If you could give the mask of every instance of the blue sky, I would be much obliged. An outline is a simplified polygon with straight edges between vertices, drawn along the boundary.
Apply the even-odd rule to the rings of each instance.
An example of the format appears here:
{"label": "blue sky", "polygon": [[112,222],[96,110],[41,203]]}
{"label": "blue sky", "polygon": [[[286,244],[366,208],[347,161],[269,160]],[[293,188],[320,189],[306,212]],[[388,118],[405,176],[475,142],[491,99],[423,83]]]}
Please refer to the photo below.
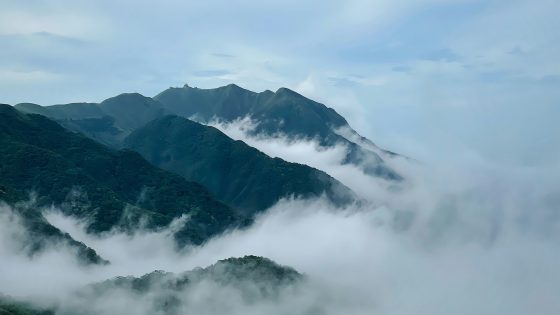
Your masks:
{"label": "blue sky", "polygon": [[560,1],[539,0],[535,1],[421,0],[397,1],[382,0],[316,1],[275,0],[207,1],[8,1],[0,0],[0,103],[36,102],[44,105],[78,101],[98,101],[123,92],[139,92],[150,97],[170,86],[188,85],[208,88],[233,83],[257,91],[287,86],[324,103],[342,113],[356,129],[384,147],[427,160],[450,159],[529,167],[560,164],[560,19]]}

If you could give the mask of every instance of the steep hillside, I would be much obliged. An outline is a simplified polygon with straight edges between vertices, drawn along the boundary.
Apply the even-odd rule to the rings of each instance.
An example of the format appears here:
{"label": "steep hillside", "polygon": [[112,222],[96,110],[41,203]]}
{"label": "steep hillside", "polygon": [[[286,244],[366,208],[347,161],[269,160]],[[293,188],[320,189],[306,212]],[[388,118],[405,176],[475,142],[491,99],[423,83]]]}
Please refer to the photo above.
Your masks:
{"label": "steep hillside", "polygon": [[275,135],[280,133],[294,139],[311,139],[318,140],[321,145],[327,147],[339,144],[345,145],[349,150],[345,162],[358,165],[368,174],[398,181],[402,177],[385,164],[384,159],[391,158],[396,154],[380,149],[368,139],[368,145],[364,146],[355,139],[365,139],[351,128],[345,119],[334,110],[322,104],[309,99],[287,88],[281,88],[274,92],[268,91],[257,93],[246,90],[233,84],[215,89],[203,89],[193,88],[186,85],[181,88],[169,88],[153,98],[160,102],[167,111],[203,122],[207,122],[216,119],[226,122],[230,122],[248,116],[258,124],[252,132],[259,135]]}
{"label": "steep hillside", "polygon": [[199,244],[211,237],[243,222],[231,208],[219,202],[201,185],[186,181],[181,177],[155,167],[143,159],[138,153],[131,151],[115,151],[85,137],[67,130],[43,116],[23,114],[8,105],[0,105],[0,198],[11,203],[28,198],[28,193],[32,191],[37,194],[37,205],[58,205],[65,213],[89,220],[88,232],[103,232],[115,227],[126,229],[145,220],[148,228],[157,228],[168,224],[174,219],[187,214],[190,218],[176,236],[180,244],[192,243]]}
{"label": "steep hillside", "polygon": [[150,121],[166,114],[166,110],[162,108],[161,104],[148,97],[143,96],[137,93],[125,93],[108,99],[100,103],[75,103],[59,105],[44,106],[28,103],[17,104],[15,107],[22,112],[38,114],[46,116],[56,121],[60,124],[69,129],[83,134],[99,142],[118,148],[123,138],[129,134],[134,130],[144,125]]}
{"label": "steep hillside", "polygon": [[305,97],[287,88],[280,88],[276,92],[268,91],[257,93],[242,88],[233,84],[213,89],[202,89],[185,86],[181,88],[169,88],[151,99],[135,93],[116,96],[99,104],[85,103],[77,103],[44,107],[34,104],[23,103],[15,106],[21,111],[45,115],[54,119],[69,129],[83,133],[96,140],[118,148],[122,140],[135,129],[151,120],[167,114],[173,114],[205,123],[216,119],[226,122],[231,122],[248,116],[257,124],[252,133],[256,135],[275,135],[280,133],[294,139],[313,139],[319,141],[320,146],[329,147],[340,144],[346,146],[348,152],[344,162],[357,165],[367,174],[393,180],[401,180],[401,176],[387,165],[384,160],[393,158],[396,154],[379,148],[371,141],[361,136],[349,126],[346,120],[333,109]]}
{"label": "steep hillside", "polygon": [[240,141],[234,141],[218,130],[177,116],[164,116],[137,130],[125,139],[125,146],[138,152],[155,165],[182,175],[187,179],[201,183],[227,204],[251,214],[266,209],[283,197],[291,196],[300,197],[316,197],[324,194],[337,204],[349,203],[353,198],[352,193],[340,183],[323,172],[305,165],[290,163],[278,158],[272,158]]}

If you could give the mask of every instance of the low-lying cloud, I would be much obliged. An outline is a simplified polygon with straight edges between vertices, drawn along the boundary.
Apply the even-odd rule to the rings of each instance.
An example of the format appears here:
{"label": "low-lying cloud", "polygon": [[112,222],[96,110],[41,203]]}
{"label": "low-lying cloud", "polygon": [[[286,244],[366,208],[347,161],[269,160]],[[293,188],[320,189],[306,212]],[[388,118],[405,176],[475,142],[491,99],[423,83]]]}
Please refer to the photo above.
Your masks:
{"label": "low-lying cloud", "polygon": [[[233,139],[240,140],[272,157],[279,157],[289,162],[305,164],[323,171],[336,179],[357,193],[361,198],[378,201],[384,199],[378,194],[387,192],[387,189],[395,183],[370,176],[365,173],[362,167],[344,162],[348,153],[348,147],[342,143],[329,147],[321,146],[316,139],[294,139],[282,134],[268,136],[260,134],[255,135],[251,132],[258,126],[256,122],[247,117],[242,119],[229,122],[223,122],[216,120],[212,121],[208,124],[218,129]],[[388,161],[391,167],[401,164],[409,168],[409,163],[403,158],[397,158]]]}
{"label": "low-lying cloud", "polygon": [[84,232],[84,223],[51,210],[45,217],[53,224],[94,249],[112,264],[105,266],[86,267],[76,264],[71,251],[61,247],[48,251],[31,259],[11,245],[23,235],[14,216],[4,206],[0,220],[0,293],[41,302],[45,305],[59,305],[62,313],[78,309],[91,314],[124,313],[155,314],[161,292],[154,290],[143,296],[117,289],[97,295],[75,293],[88,284],[117,276],[133,275],[138,276],[157,270],[179,273],[200,266],[207,266],[222,258],[255,255],[267,257],[281,264],[290,266],[307,276],[305,281],[296,287],[287,289],[276,298],[248,301],[242,298],[243,288],[203,282],[179,292],[177,313],[216,314],[374,314],[555,314],[560,307],[556,294],[560,289],[560,273],[558,269],[560,237],[560,168],[505,169],[485,163],[432,165],[403,162],[397,166],[406,179],[395,188],[362,173],[355,166],[341,165],[344,147],[320,148],[312,141],[287,142],[286,138],[267,138],[247,137],[245,132],[237,136],[222,126],[228,135],[243,140],[272,156],[279,156],[290,161],[310,164],[327,172],[372,202],[340,209],[323,199],[303,200],[286,199],[279,202],[257,219],[251,228],[233,231],[213,239],[203,245],[176,252],[171,232],[187,218],[178,219],[167,229],[155,232],[141,231],[131,235],[115,232],[94,236]]}

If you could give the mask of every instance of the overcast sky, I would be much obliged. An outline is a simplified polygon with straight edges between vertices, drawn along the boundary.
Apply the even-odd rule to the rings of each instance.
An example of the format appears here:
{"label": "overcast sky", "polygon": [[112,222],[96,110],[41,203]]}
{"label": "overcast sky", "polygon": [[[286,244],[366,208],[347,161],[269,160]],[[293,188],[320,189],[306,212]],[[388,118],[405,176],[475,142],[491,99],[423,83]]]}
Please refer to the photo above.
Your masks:
{"label": "overcast sky", "polygon": [[80,101],[99,101],[123,92],[139,92],[150,97],[170,86],[188,85],[209,88],[231,83],[256,91],[286,86],[335,108],[360,132],[384,147],[423,159],[453,158],[485,163],[525,166],[558,165],[560,160],[560,41],[560,0],[420,0],[396,1],[392,0],[304,1],[299,0],[183,1],[10,1],[0,0],[0,103],[36,102],[44,105]]}

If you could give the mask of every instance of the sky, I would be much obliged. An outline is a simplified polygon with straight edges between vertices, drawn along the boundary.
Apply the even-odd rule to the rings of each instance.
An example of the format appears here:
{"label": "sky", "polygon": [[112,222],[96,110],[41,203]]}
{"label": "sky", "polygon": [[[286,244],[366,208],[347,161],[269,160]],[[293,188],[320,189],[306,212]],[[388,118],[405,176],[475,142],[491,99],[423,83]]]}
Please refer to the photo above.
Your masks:
{"label": "sky", "polygon": [[441,160],[535,168],[559,165],[560,159],[560,88],[560,19],[560,2],[555,0],[419,0],[401,1],[381,0],[315,1],[276,0],[204,1],[59,1],[0,1],[0,102],[12,104],[30,102],[46,105],[81,101],[96,102],[124,92],[138,92],[151,97],[170,86],[184,85],[211,88],[233,83],[254,91],[287,87],[336,109],[358,131],[383,147],[422,160],[437,161]]}

